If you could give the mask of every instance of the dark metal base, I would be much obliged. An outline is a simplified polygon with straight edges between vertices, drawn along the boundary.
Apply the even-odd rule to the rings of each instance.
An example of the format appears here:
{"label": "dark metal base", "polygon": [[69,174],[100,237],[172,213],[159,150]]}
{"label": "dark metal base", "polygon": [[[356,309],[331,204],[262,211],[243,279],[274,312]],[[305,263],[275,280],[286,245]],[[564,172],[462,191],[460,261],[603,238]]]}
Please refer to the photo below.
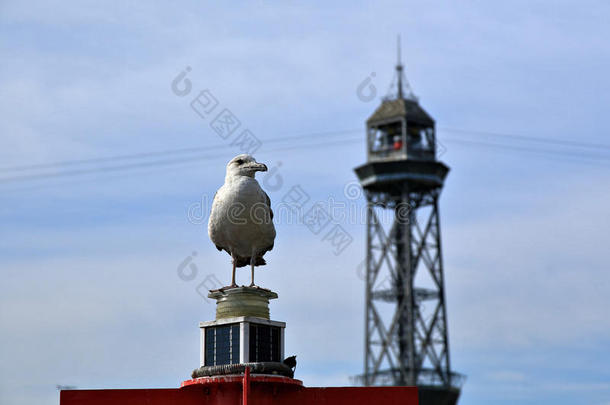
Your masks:
{"label": "dark metal base", "polygon": [[250,373],[255,374],[259,374],[278,375],[293,378],[294,376],[294,371],[289,367],[283,363],[279,362],[250,362],[252,363],[233,364],[210,366],[203,366],[193,371],[190,377],[195,378],[213,376],[244,374],[247,366],[250,370]]}
{"label": "dark metal base", "polygon": [[460,394],[460,389],[454,388],[446,388],[430,386],[418,386],[419,400],[419,405],[456,405]]}

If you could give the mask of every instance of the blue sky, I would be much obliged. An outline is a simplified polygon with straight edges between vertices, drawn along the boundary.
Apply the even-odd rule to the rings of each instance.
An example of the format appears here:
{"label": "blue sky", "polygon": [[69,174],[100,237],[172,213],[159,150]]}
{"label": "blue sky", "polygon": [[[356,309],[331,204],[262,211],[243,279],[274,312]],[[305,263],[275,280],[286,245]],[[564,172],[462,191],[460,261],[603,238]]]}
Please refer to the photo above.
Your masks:
{"label": "blue sky", "polygon": [[[447,150],[441,158],[452,168],[441,199],[441,208],[452,366],[468,376],[461,404],[610,404],[610,328],[608,206],[610,200],[608,147],[584,148],[451,132],[450,128],[607,145],[610,49],[609,6],[602,1],[430,2],[337,2],[330,5],[239,3],[227,7],[190,1],[173,6],[133,2],[5,2],[0,4],[0,178],[0,402],[9,404],[57,404],[56,383],[84,388],[178,386],[198,364],[198,321],[212,319],[215,307],[199,295],[196,287],[211,275],[228,282],[231,262],[209,242],[203,220],[186,215],[207,202],[223,181],[225,163],[238,152],[188,106],[196,92],[207,89],[264,143],[256,158],[278,169],[279,178],[267,178],[271,199],[277,203],[294,185],[301,185],[313,202],[344,201],[361,210],[364,199],[348,200],[343,189],[356,179],[351,169],[365,161],[363,126],[391,82],[395,57],[395,36],[401,34],[406,75],[425,109],[437,120],[439,138]],[[257,281],[281,295],[271,306],[272,318],[288,322],[286,352],[299,355],[298,377],[307,385],[347,385],[362,369],[364,287],[356,272],[364,254],[364,225],[357,222],[341,222],[354,241],[337,257],[329,244],[300,224],[280,221],[275,249],[268,254],[268,266],[257,272]],[[16,181],[7,178],[41,171],[8,172],[10,167],[193,147],[210,147],[203,160],[120,171]],[[188,65],[194,93],[182,99],[171,92],[171,82]],[[186,282],[178,276],[177,267],[195,251],[196,280]],[[362,102],[355,90],[370,76],[378,97]],[[282,141],[277,138],[351,129],[347,134]],[[487,147],[463,141],[499,143],[528,150]],[[71,167],[52,167],[43,172],[59,174]]]}

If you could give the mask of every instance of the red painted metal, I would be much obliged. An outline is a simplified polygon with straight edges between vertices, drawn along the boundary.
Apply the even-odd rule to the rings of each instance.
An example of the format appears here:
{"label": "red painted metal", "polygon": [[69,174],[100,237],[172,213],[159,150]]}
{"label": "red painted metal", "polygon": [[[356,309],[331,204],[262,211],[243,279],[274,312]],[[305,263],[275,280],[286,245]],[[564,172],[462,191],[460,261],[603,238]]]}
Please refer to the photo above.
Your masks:
{"label": "red painted metal", "polygon": [[246,366],[243,379],[243,393],[242,404],[244,405],[248,405],[248,394],[250,382],[250,368]]}
{"label": "red painted metal", "polygon": [[60,392],[60,405],[218,405],[370,405],[374,404],[395,405],[418,405],[417,387],[304,387],[301,381],[280,376],[250,374],[246,377],[242,375],[207,377],[184,381],[179,389],[135,389],[113,390],[66,390]]}

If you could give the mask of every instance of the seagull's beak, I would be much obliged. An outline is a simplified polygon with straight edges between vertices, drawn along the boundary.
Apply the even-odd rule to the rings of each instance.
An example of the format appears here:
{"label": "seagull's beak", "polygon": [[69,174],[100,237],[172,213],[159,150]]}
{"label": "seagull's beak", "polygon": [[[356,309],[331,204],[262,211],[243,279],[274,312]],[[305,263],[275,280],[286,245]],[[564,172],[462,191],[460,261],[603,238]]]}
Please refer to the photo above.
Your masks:
{"label": "seagull's beak", "polygon": [[252,167],[254,170],[255,171],[260,171],[264,172],[268,170],[267,166],[265,164],[259,163],[254,163],[253,162]]}

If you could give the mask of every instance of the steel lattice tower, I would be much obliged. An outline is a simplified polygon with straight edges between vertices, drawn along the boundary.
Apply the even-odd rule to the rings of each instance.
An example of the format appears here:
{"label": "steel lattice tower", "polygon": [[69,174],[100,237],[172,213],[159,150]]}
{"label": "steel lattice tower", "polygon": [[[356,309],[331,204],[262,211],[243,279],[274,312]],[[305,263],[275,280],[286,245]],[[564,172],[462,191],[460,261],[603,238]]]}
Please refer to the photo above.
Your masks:
{"label": "steel lattice tower", "polygon": [[364,374],[360,377],[364,385],[418,385],[420,394],[420,404],[456,404],[464,376],[451,372],[439,213],[439,196],[449,168],[437,159],[437,147],[434,121],[419,104],[403,76],[403,68],[399,57],[396,73],[397,90],[394,96],[386,97],[381,105],[367,121],[367,162],[355,169],[367,199],[366,301]]}

